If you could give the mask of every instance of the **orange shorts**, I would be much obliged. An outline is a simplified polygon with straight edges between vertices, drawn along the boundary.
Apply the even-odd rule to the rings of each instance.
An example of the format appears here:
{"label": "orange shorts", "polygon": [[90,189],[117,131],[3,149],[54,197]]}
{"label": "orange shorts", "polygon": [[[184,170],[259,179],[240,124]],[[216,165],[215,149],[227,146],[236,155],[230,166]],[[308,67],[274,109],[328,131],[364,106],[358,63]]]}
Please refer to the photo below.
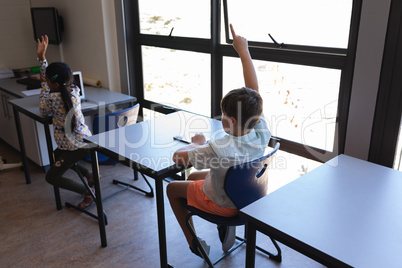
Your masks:
{"label": "orange shorts", "polygon": [[221,207],[216,204],[212,201],[204,194],[203,190],[203,186],[204,180],[198,180],[189,184],[187,191],[187,201],[188,205],[189,205],[209,213],[226,217],[230,217],[238,215],[238,210],[226,207]]}

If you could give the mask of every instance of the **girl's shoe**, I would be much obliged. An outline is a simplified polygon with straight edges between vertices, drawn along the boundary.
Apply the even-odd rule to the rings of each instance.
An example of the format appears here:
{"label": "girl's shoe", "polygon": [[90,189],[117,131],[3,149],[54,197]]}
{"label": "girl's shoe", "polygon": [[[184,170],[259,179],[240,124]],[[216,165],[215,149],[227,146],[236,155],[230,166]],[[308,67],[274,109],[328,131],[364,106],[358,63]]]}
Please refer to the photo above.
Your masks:
{"label": "girl's shoe", "polygon": [[[90,192],[88,191],[87,191],[84,196],[83,202],[82,200],[77,206],[78,207],[81,209],[84,209],[91,205],[94,201],[94,200]],[[94,194],[94,189],[92,189],[91,190]]]}

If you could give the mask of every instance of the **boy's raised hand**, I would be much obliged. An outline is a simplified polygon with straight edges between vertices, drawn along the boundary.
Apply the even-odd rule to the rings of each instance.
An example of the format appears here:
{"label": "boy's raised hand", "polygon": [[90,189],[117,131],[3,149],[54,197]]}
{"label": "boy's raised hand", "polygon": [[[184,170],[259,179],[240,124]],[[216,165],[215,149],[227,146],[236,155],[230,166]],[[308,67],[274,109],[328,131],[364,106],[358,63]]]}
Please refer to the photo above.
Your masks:
{"label": "boy's raised hand", "polygon": [[251,57],[251,56],[248,49],[248,43],[247,39],[241,36],[237,35],[236,34],[232,25],[233,24],[230,24],[230,28],[233,38],[233,46],[234,48],[237,52],[238,53],[242,63],[243,71],[243,75],[246,87],[254,90],[258,92],[258,82],[256,74]]}
{"label": "boy's raised hand", "polygon": [[38,42],[37,49],[37,55],[40,61],[41,59],[41,61],[45,60],[45,54],[49,43],[48,36],[46,35],[44,36],[42,36],[41,39],[37,39],[37,44]]}
{"label": "boy's raised hand", "polygon": [[230,24],[230,29],[232,34],[233,40],[233,46],[240,56],[241,56],[242,53],[248,53],[248,43],[247,39],[241,36],[237,35],[236,34],[235,32],[232,24]]}

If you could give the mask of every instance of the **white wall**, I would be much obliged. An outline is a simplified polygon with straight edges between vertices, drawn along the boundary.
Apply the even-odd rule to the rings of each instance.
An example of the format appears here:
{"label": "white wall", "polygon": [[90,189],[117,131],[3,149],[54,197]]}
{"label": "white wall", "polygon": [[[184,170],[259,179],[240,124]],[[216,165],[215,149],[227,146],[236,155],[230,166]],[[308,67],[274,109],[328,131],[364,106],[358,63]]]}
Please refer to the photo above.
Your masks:
{"label": "white wall", "polygon": [[0,43],[0,69],[4,69],[6,68],[10,69],[30,67],[37,65],[35,43],[33,35],[33,31],[29,6],[29,0],[0,0],[0,36],[2,37]]}
{"label": "white wall", "polygon": [[81,70],[84,77],[102,80],[102,87],[121,92],[120,85],[116,31],[114,2],[109,0],[71,0],[65,1],[43,0],[0,0],[0,33],[4,40],[0,44],[0,68],[7,68],[11,69],[35,66],[38,64],[36,60],[36,42],[34,41],[31,20],[30,7],[56,7],[64,20],[65,30],[62,37],[63,41],[61,45],[49,45],[47,56],[49,61],[64,61],[69,64],[72,70]]}
{"label": "white wall", "polygon": [[364,0],[362,6],[361,20],[358,38],[355,66],[349,114],[346,137],[345,154],[366,160],[368,159],[369,149],[373,124],[376,101],[378,91],[381,67],[388,19],[391,0]]}

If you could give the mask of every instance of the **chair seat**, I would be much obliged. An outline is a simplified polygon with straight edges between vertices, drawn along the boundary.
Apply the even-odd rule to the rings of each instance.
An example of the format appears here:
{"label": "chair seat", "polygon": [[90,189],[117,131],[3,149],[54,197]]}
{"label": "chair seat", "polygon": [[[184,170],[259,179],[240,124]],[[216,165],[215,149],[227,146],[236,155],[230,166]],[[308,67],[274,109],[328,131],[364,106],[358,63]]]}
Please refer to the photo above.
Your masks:
{"label": "chair seat", "polygon": [[186,199],[181,199],[182,205],[194,214],[208,221],[219,225],[234,226],[241,226],[246,224],[246,220],[242,218],[242,217],[238,215],[233,217],[226,217],[208,213],[192,206],[189,206]]}
{"label": "chair seat", "polygon": [[[239,210],[266,195],[268,186],[268,166],[272,160],[272,156],[279,150],[279,141],[271,152],[261,157],[250,162],[243,163],[230,167],[226,173],[224,184],[224,190],[228,197]],[[186,217],[186,225],[200,253],[209,266],[212,267],[236,249],[246,242],[246,237],[242,238],[234,237],[242,242],[236,246],[233,247],[226,253],[213,263],[210,259],[207,253],[201,244],[195,231],[191,220],[193,216],[197,216],[207,221],[218,225],[231,226],[239,226],[244,225],[247,229],[247,221],[240,216],[226,217],[208,213],[187,204],[187,199],[182,198],[180,201],[183,207],[190,211]],[[270,237],[271,240],[277,251],[275,255],[257,246],[256,248],[271,258],[276,261],[281,262],[281,250],[277,242]]]}

